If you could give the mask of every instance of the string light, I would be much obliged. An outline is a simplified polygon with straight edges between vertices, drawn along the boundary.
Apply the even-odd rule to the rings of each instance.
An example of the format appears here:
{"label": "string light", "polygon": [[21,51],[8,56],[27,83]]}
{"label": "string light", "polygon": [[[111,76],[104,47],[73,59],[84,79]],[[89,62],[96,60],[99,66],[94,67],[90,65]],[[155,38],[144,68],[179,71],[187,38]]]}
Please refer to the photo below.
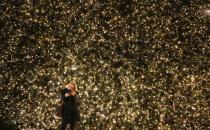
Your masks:
{"label": "string light", "polygon": [[1,9],[1,20],[3,25],[0,31],[0,35],[1,43],[0,47],[1,51],[0,61],[1,71],[0,117],[6,128],[6,124],[12,125],[16,128],[25,130],[30,129],[57,129],[61,121],[53,116],[59,101],[59,92],[67,82],[74,81],[78,84],[78,88],[80,92],[80,108],[81,116],[80,127],[85,130],[112,129],[118,130],[125,129],[210,129],[209,112],[209,94],[210,90],[209,85],[209,52],[210,48],[209,25],[209,10],[206,10],[204,15],[200,12],[209,7],[209,3],[205,3],[205,1],[183,1],[177,0],[173,1],[169,0],[157,1],[119,0],[115,1],[109,0],[93,0],[89,1],[79,0],[64,1],[56,0],[50,1],[46,0],[40,1],[30,0],[9,2],[4,0],[0,3]]}

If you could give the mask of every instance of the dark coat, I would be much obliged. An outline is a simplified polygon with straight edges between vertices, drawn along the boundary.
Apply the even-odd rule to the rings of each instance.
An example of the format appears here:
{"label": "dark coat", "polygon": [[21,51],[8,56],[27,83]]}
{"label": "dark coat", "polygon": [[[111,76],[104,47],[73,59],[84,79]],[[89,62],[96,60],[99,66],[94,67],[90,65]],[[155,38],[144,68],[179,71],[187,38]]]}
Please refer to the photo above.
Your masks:
{"label": "dark coat", "polygon": [[81,120],[80,119],[79,105],[78,98],[79,95],[78,94],[80,93],[76,92],[78,93],[74,96],[65,97],[66,92],[67,93],[71,93],[69,92],[71,91],[66,88],[62,90],[61,93],[61,97],[63,101],[62,119],[67,120],[74,121],[72,122],[77,121]]}

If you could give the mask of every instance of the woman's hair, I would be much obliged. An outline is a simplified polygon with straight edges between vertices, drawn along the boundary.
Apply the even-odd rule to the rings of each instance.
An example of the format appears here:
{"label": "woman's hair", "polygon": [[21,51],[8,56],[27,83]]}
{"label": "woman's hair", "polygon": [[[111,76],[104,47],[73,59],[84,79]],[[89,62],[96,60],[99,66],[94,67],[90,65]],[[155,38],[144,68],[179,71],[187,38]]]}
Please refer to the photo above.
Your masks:
{"label": "woman's hair", "polygon": [[77,91],[77,86],[75,82],[72,82],[68,84],[73,84],[74,86],[74,90]]}

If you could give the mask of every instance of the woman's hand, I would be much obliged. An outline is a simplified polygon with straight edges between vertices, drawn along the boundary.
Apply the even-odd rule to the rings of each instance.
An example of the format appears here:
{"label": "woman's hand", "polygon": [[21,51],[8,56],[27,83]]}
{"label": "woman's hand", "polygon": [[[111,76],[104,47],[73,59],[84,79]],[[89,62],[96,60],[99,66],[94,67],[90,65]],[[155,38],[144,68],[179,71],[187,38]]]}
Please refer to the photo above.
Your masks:
{"label": "woman's hand", "polygon": [[71,94],[67,93],[66,92],[65,97],[69,97],[70,95]]}

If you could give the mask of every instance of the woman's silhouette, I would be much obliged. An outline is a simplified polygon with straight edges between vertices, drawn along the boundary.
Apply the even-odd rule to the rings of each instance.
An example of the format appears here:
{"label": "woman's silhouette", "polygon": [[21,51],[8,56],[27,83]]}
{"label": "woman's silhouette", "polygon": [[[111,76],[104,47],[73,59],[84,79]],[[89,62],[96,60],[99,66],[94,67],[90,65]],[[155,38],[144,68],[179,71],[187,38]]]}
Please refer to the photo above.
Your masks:
{"label": "woman's silhouette", "polygon": [[63,109],[62,112],[62,121],[61,125],[60,130],[65,130],[67,126],[67,124],[70,124],[70,130],[75,130],[77,122],[80,120],[80,114],[79,110],[78,97],[77,95],[79,94],[78,92],[76,83],[72,83],[74,82],[67,84],[65,90],[64,88],[61,92],[61,96],[64,104],[62,105],[64,105],[62,109]]}

